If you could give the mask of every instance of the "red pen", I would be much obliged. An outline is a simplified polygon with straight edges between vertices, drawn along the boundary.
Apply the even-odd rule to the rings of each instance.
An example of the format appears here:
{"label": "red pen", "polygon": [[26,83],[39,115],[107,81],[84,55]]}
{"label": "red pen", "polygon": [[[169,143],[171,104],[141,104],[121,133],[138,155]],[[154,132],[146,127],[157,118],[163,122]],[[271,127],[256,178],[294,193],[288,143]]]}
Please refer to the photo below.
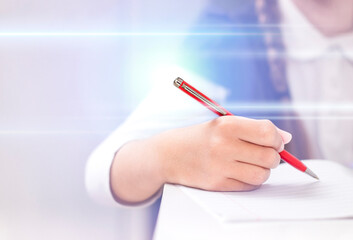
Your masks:
{"label": "red pen", "polygon": [[[229,116],[234,115],[228,111],[211,99],[186,82],[182,79],[178,77],[174,81],[174,85],[209,109],[215,113],[220,116]],[[294,156],[285,150],[283,150],[283,151],[279,153],[282,159],[283,160],[292,166],[301,171],[304,172],[314,178],[319,179],[317,175],[313,172],[298,159]]]}

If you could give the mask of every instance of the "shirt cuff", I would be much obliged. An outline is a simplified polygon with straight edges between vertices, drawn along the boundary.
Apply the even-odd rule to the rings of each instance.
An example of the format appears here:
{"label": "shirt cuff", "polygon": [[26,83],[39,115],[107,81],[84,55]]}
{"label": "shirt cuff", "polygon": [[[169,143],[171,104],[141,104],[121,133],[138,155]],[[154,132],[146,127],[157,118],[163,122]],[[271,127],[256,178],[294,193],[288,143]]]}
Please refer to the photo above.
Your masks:
{"label": "shirt cuff", "polygon": [[[104,205],[113,207],[132,208],[142,208],[147,207],[151,205],[161,196],[162,192],[162,188],[154,194],[148,199],[144,201],[137,203],[131,203],[125,202],[121,200],[114,196],[111,190],[110,181],[110,174],[111,166],[117,151],[123,144],[119,146],[112,144],[108,144],[105,142],[98,147],[90,156],[86,166],[85,183],[88,194],[97,202]],[[108,140],[108,143],[113,142]]]}

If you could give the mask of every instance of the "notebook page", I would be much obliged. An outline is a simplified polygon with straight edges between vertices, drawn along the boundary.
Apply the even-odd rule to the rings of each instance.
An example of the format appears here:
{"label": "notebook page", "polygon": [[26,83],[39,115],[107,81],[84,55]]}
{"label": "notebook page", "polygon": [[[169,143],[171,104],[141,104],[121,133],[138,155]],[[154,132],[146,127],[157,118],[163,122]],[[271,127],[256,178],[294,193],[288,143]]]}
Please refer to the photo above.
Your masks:
{"label": "notebook page", "polygon": [[273,170],[270,179],[260,188],[254,191],[248,192],[212,192],[179,186],[182,190],[207,211],[218,218],[223,221],[243,221],[266,220],[294,220],[317,219],[342,218],[353,217],[353,170],[349,169],[331,161],[319,160],[308,160],[304,163],[319,176],[320,182],[295,169],[286,163]]}

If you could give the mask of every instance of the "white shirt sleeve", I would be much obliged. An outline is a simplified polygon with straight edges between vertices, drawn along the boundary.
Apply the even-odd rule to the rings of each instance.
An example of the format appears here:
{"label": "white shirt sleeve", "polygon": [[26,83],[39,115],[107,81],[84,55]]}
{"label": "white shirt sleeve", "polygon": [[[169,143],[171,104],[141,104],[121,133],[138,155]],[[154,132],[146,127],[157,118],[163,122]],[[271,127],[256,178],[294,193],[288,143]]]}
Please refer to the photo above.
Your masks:
{"label": "white shirt sleeve", "polygon": [[[172,78],[170,81],[164,81],[158,84],[147,97],[127,119],[124,123],[120,126],[94,150],[87,162],[85,180],[86,188],[90,196],[99,202],[107,205],[125,207],[129,207],[129,205],[116,201],[113,196],[110,187],[110,169],[115,153],[126,143],[132,140],[146,138],[154,135],[169,129],[182,127],[203,122],[211,119],[215,117],[213,113],[193,99],[174,87]],[[189,74],[185,74],[185,80],[190,83],[213,99],[217,102],[222,103],[227,94],[224,88],[204,81],[196,76]],[[147,207],[161,196],[161,190],[152,197],[144,202],[136,205],[140,207]],[[191,78],[191,81],[186,80]]]}

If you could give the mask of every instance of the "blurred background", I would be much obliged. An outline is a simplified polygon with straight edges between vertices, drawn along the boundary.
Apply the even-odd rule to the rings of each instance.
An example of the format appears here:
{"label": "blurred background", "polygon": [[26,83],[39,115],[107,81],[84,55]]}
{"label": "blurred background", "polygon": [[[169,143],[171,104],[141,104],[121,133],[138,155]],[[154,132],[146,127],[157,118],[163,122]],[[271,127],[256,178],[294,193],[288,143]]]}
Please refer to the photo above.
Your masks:
{"label": "blurred background", "polygon": [[[18,36],[10,34],[0,36],[0,239],[147,239],[151,237],[153,227],[145,225],[146,231],[137,231],[140,222],[150,215],[144,210],[118,210],[100,205],[92,201],[87,194],[84,185],[84,172],[87,159],[92,150],[114,129],[119,125],[128,114],[148,92],[150,80],[147,76],[162,63],[173,62],[183,37],[123,36],[41,36]],[[184,1],[138,0],[65,0],[61,1],[49,0],[2,0],[0,10],[0,33],[51,33],[56,32],[77,33],[94,32],[98,33],[115,32],[161,32],[186,31],[195,20],[204,6],[205,0]]]}
{"label": "blurred background", "polygon": [[[252,69],[249,63],[254,60],[267,60],[267,52],[260,51],[262,44],[246,53],[243,49],[250,41],[257,42],[256,34],[262,31],[258,25],[220,25],[215,21],[210,24],[197,23],[206,8],[217,14],[220,6],[232,15],[234,10],[247,12],[248,0],[228,0],[210,1],[214,4],[209,6],[209,0],[180,1],[144,0],[2,0],[0,8],[0,239],[151,239],[159,203],[148,209],[118,209],[97,204],[87,194],[84,182],[85,165],[92,150],[101,142],[124,120],[147,94],[155,81],[156,73],[163,73],[167,67],[184,61],[186,66],[199,64],[198,73],[204,73],[210,80],[226,79],[224,87],[234,86],[234,79],[239,84],[247,82],[244,86],[237,85],[235,97],[250,99],[255,79],[242,78],[241,71],[258,72]],[[319,56],[325,63],[318,66],[318,74],[323,69],[332,75],[326,77],[328,102],[314,101],[297,101],[297,105],[281,105],[269,106],[261,105],[261,99],[249,110],[250,105],[235,106],[236,112],[242,115],[242,111],[254,111],[253,117],[276,119],[279,111],[300,112],[298,117],[287,114],[290,121],[305,120],[312,130],[320,125],[324,130],[331,126],[326,137],[329,141],[314,144],[330,146],[336,161],[342,161],[343,156],[352,167],[352,119],[353,107],[350,96],[351,60],[342,57],[342,50],[334,46]],[[194,35],[186,40],[188,33],[188,32],[225,32],[229,30],[245,34],[234,36],[211,35],[207,44],[200,47],[205,51],[196,52],[197,57],[211,60],[208,66],[189,59],[187,49],[182,47],[191,37],[193,41],[187,43],[192,47],[201,45],[204,36]],[[316,82],[322,80],[315,72],[313,77],[306,75],[317,91],[322,84]],[[305,30],[305,26],[283,24],[281,30],[289,31],[298,28]],[[309,56],[311,49],[304,44],[294,51]],[[276,26],[263,24],[262,28],[276,36]],[[338,85],[349,100],[342,101],[339,91],[334,90]],[[300,32],[299,39],[305,42],[307,36]],[[273,115],[260,115],[272,111],[278,111]],[[285,52],[280,52],[282,58],[287,59]],[[352,53],[351,47],[346,50],[348,55]],[[248,34],[253,36],[246,39],[242,37]],[[343,68],[346,74],[340,77]],[[263,86],[255,85],[262,91]],[[235,4],[236,8],[228,8]]]}

